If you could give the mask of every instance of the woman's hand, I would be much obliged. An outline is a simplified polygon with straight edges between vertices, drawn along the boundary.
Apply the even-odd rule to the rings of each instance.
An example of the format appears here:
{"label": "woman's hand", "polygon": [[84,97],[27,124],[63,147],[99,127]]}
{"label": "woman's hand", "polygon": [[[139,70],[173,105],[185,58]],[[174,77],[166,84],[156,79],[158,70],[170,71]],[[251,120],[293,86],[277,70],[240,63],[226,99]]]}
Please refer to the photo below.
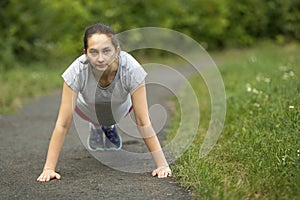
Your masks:
{"label": "woman's hand", "polygon": [[158,176],[158,178],[162,178],[171,177],[172,175],[171,168],[170,170],[169,166],[163,166],[158,168],[152,172],[152,176]]}
{"label": "woman's hand", "polygon": [[55,179],[55,178],[59,180],[60,178],[61,180],[61,176],[53,170],[49,169],[44,169],[40,176],[37,179],[38,182],[47,182],[51,180],[51,179]]}

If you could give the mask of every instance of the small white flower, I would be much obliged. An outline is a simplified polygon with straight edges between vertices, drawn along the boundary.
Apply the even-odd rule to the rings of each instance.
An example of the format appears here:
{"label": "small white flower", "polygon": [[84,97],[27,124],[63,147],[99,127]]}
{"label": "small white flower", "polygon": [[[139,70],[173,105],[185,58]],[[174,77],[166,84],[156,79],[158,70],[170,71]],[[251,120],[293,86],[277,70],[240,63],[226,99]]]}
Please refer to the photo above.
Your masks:
{"label": "small white flower", "polygon": [[284,73],[282,77],[283,80],[287,80],[289,78],[289,74],[288,73]]}
{"label": "small white flower", "polygon": [[285,161],[285,156],[282,156],[282,160]]}
{"label": "small white flower", "polygon": [[297,150],[298,153],[300,153],[300,150]]}
{"label": "small white flower", "polygon": [[251,86],[248,82],[246,85],[247,92],[251,92],[252,90]]}
{"label": "small white flower", "polygon": [[271,79],[269,78],[264,78],[264,82],[266,83],[270,83],[271,81]]}
{"label": "small white flower", "polygon": [[290,71],[289,74],[290,77],[293,77],[295,75],[293,71]]}
{"label": "small white flower", "polygon": [[270,96],[266,95],[265,94],[264,101],[268,101],[269,99],[269,97]]}
{"label": "small white flower", "polygon": [[294,109],[294,107],[295,106],[291,105],[290,104],[289,109]]}
{"label": "small white flower", "polygon": [[256,77],[256,81],[260,82],[261,80],[261,78],[258,74]]}
{"label": "small white flower", "polygon": [[254,88],[253,89],[253,93],[255,94],[259,94],[259,91]]}
{"label": "small white flower", "polygon": [[258,103],[254,103],[255,108],[256,107],[260,107],[260,105]]}

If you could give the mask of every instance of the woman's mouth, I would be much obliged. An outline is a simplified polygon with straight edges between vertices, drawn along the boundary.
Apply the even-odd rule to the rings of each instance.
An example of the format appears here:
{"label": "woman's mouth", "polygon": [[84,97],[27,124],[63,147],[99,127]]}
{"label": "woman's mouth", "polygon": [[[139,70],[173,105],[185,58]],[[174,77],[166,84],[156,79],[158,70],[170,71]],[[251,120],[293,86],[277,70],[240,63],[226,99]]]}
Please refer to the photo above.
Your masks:
{"label": "woman's mouth", "polygon": [[101,68],[108,66],[105,64],[98,64],[94,66]]}

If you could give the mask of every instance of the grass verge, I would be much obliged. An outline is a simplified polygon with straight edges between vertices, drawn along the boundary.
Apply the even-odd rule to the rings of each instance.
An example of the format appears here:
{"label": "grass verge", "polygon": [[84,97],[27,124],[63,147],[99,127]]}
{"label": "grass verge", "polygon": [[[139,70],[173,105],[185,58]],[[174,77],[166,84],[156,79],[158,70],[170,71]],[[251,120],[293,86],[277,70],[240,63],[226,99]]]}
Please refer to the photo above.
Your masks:
{"label": "grass verge", "polygon": [[[196,138],[188,149],[172,166],[176,179],[182,184],[193,189],[196,196],[201,199],[297,199],[300,195],[300,79],[300,56],[300,46],[295,44],[283,46],[278,46],[271,44],[262,44],[255,48],[244,50],[228,51],[217,56],[223,62],[218,66],[224,82],[227,96],[227,110],[225,126],[222,133],[212,151],[204,158],[199,159],[199,151],[210,120],[210,103],[209,94],[201,77],[196,75],[189,80],[197,95],[200,106],[201,120]],[[171,141],[175,134],[181,119],[180,113],[174,113],[175,117],[168,134],[168,140]],[[178,104],[176,110],[180,109]]]}
{"label": "grass verge", "polygon": [[30,100],[39,96],[47,94],[61,87],[62,87],[62,79],[60,75],[65,68],[51,67],[47,68],[42,64],[30,64],[29,66],[23,67],[18,66],[8,70],[2,71],[0,75],[0,89],[1,93],[0,100],[0,114],[5,114],[3,115],[11,114],[17,111],[22,105]]}

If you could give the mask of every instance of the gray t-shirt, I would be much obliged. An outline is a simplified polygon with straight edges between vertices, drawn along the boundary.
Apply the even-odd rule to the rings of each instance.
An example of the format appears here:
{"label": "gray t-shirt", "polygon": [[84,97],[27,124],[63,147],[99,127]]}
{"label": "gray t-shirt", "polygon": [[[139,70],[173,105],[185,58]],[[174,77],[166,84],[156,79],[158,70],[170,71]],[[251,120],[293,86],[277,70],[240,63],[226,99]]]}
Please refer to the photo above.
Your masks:
{"label": "gray t-shirt", "polygon": [[98,122],[103,125],[111,125],[117,123],[125,116],[132,105],[130,93],[140,85],[144,81],[147,74],[138,62],[128,53],[121,51],[119,57],[119,66],[115,77],[111,84],[104,88],[99,85],[92,72],[92,69],[86,58],[85,54],[76,59],[66,70],[62,75],[63,78],[66,84],[70,86],[72,90],[78,93],[77,106],[81,111],[93,121]]}

